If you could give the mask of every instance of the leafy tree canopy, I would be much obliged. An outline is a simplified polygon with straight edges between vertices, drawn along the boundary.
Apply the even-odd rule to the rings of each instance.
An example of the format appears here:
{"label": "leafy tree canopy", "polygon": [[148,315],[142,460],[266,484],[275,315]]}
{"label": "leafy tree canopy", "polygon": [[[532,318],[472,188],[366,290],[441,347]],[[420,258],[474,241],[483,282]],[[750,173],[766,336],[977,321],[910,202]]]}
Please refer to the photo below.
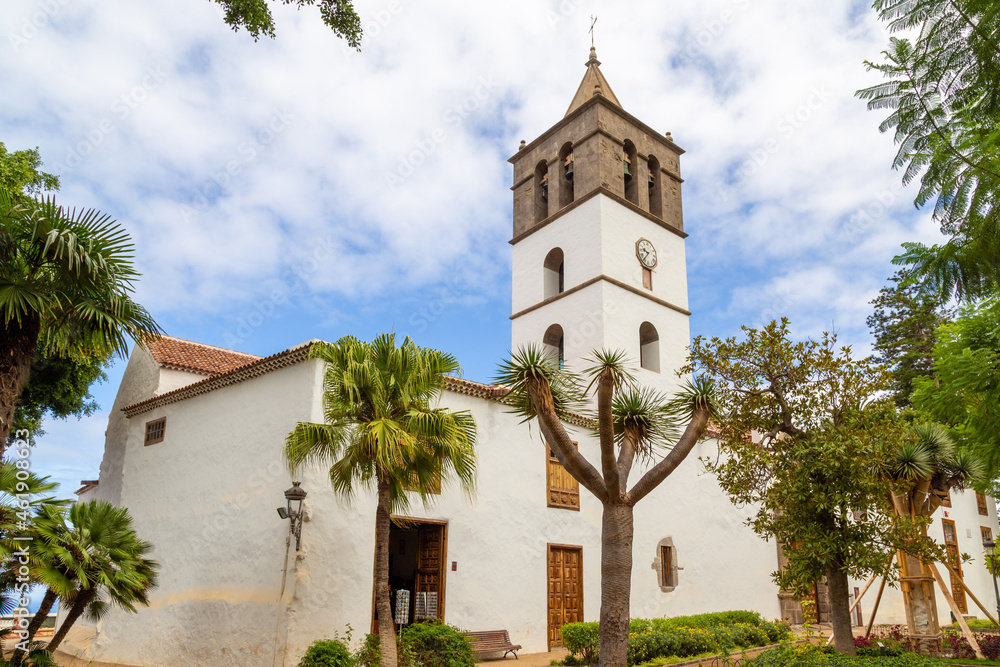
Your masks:
{"label": "leafy tree canopy", "polygon": [[890,387],[891,375],[871,359],[853,359],[850,347],[837,348],[835,335],[824,334],[820,341],[791,341],[788,320],[782,319],[759,330],[743,327],[744,339],[694,338],[688,371],[696,371],[715,382],[718,411],[714,421],[720,437],[720,458],[706,463],[736,506],[753,508],[748,523],[759,535],[776,538],[783,546],[788,565],[774,575],[777,584],[800,595],[825,576],[830,589],[837,650],[853,654],[847,596],[847,576],[860,577],[872,572],[887,573],[889,555],[902,544],[914,543],[919,535],[917,522],[892,520],[885,466],[907,432],[888,399],[872,400]]}
{"label": "leafy tree canopy", "polygon": [[5,188],[23,199],[34,196],[38,196],[48,191],[58,191],[60,183],[57,176],[40,171],[42,163],[38,148],[9,152],[4,143],[0,141],[0,187]]}
{"label": "leafy tree canopy", "polygon": [[892,284],[881,289],[878,297],[871,302],[875,311],[866,321],[875,339],[875,361],[889,367],[893,375],[892,390],[897,408],[909,408],[915,378],[931,376],[931,351],[936,340],[936,328],[951,314],[944,306],[944,300],[940,295],[926,292],[908,281],[906,272],[900,270],[890,280]]}
{"label": "leafy tree canopy", "polygon": [[[360,50],[362,31],[360,19],[355,11],[351,0],[295,0],[280,0],[284,4],[295,4],[299,8],[318,4],[323,22],[333,30],[336,35],[344,39],[353,48]],[[263,34],[274,39],[275,34],[273,17],[267,0],[214,0],[225,9],[225,20],[236,32],[241,28],[245,28],[256,41]]]}
{"label": "leafy tree canopy", "polygon": [[[952,434],[960,448],[966,448],[978,454],[987,464],[989,476],[995,480],[1000,473],[1000,298],[993,298],[978,304],[963,306],[952,322],[942,325],[938,331],[938,339],[932,350],[934,378],[920,378],[915,383],[913,404],[952,428]],[[994,487],[989,494],[996,496],[1000,490]]]}
{"label": "leafy tree canopy", "polygon": [[1000,217],[995,196],[1000,187],[1000,3],[990,0],[876,0],[874,7],[893,32],[906,31],[913,37],[893,37],[881,63],[866,62],[867,66],[882,73],[885,82],[857,92],[874,109],[891,111],[879,127],[882,132],[893,130],[899,147],[893,166],[902,169],[904,185],[919,177],[920,185],[915,202],[918,207],[933,202],[935,218],[949,241],[929,247],[916,243],[906,243],[896,263],[909,265],[927,287],[965,299],[983,295],[1000,287]]}

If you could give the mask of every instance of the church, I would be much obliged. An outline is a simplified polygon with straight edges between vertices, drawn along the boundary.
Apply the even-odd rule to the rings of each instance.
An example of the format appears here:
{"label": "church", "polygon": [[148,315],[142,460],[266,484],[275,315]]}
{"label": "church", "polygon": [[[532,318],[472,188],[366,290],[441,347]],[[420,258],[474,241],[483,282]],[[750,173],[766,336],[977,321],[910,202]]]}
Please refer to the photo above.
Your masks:
{"label": "church", "polygon": [[[353,629],[355,640],[375,627],[372,587],[375,491],[361,493],[349,504],[334,494],[325,468],[316,465],[293,480],[282,459],[283,441],[298,421],[322,422],[322,364],[307,357],[312,340],[264,358],[165,336],[132,352],[109,421],[99,480],[84,481],[79,499],[102,498],[129,508],[140,536],[153,543],[162,571],[150,605],[133,615],[113,610],[94,626],[75,629],[63,647],[85,658],[147,667],[222,666],[255,667],[294,666],[311,642]],[[511,344],[541,343],[573,369],[595,348],[622,349],[632,356],[640,383],[669,393],[679,385],[673,370],[683,365],[690,340],[679,145],[625,111],[599,67],[593,48],[582,81],[563,119],[512,155],[513,193]],[[396,517],[390,540],[390,573],[399,624],[435,618],[469,631],[505,629],[524,652],[543,652],[561,644],[559,629],[566,622],[598,620],[600,603],[601,504],[565,472],[534,428],[499,404],[500,387],[449,377],[440,405],[471,412],[477,424],[478,483],[472,499],[447,483],[426,507],[414,496],[407,516]],[[745,526],[746,511],[735,508],[697,459],[716,454],[716,442],[705,439],[670,477],[636,507],[631,614],[633,618],[750,608],[769,618],[797,618],[798,603],[779,591],[769,575],[779,567],[780,550]],[[948,517],[934,516],[962,549],[978,557],[980,538],[997,533],[995,506],[956,492]],[[598,461],[597,434],[582,420],[567,425],[582,454]],[[300,525],[292,532],[283,493],[294,484],[306,492]],[[989,576],[980,558],[967,565],[966,584],[991,601]],[[878,622],[903,622],[901,595],[888,590]]]}

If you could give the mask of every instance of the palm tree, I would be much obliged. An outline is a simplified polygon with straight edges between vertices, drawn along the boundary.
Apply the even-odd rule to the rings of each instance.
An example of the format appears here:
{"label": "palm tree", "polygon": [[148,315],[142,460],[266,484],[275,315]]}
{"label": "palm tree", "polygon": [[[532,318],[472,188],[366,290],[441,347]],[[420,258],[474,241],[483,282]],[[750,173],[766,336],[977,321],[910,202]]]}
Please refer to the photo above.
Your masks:
{"label": "palm tree", "polygon": [[[41,506],[33,518],[31,528],[24,534],[31,539],[25,542],[31,581],[46,587],[46,591],[38,608],[18,645],[30,646],[36,633],[42,627],[57,599],[70,597],[75,589],[75,578],[71,560],[76,546],[72,542],[74,535],[66,526],[65,510],[61,505],[49,503]],[[17,648],[10,663],[15,667],[21,665],[28,654],[27,650]]]}
{"label": "palm tree", "polygon": [[[150,543],[140,540],[132,527],[131,518],[126,508],[116,507],[103,499],[73,505],[66,516],[68,524],[54,516],[39,523],[40,541],[44,543],[38,565],[47,569],[49,581],[59,582],[56,591],[63,602],[70,605],[66,618],[48,644],[48,651],[54,652],[73,625],[86,610],[93,619],[99,617],[108,607],[105,597],[113,604],[134,614],[136,604],[148,605],[148,593],[155,587],[159,565],[146,556],[153,550]],[[12,664],[20,664],[23,655]]]}
{"label": "palm tree", "polygon": [[[624,363],[624,352],[594,352],[595,365],[579,377],[561,367],[557,359],[536,346],[526,346],[501,365],[496,381],[511,389],[503,400],[525,419],[537,420],[542,434],[566,470],[603,504],[601,574],[600,667],[626,667],[633,546],[633,507],[670,475],[690,452],[707,428],[713,405],[712,387],[707,381],[694,380],[672,398],[636,386],[634,378]],[[601,450],[600,472],[577,451],[560,418],[580,406],[592,389],[596,396],[596,418]],[[636,457],[652,460],[664,450],[670,450],[628,490],[628,478]],[[581,391],[585,379],[590,383]],[[687,422],[681,434],[680,424]]]}
{"label": "palm tree", "polygon": [[[952,489],[963,489],[970,485],[984,481],[985,465],[973,454],[964,450],[957,450],[946,429],[938,424],[915,424],[912,428],[914,438],[900,449],[888,470],[888,476],[897,484],[897,490],[891,494],[892,505],[896,516],[913,520],[921,518],[926,519],[921,528],[924,541],[928,540],[926,528],[929,518],[948,496]],[[928,561],[901,550],[897,555],[901,566],[902,585],[909,633],[920,643],[924,637],[938,635],[940,631],[933,580]]]}
{"label": "palm tree", "polygon": [[128,338],[142,342],[161,331],[147,311],[132,300],[133,284],[138,275],[133,266],[131,239],[119,224],[95,210],[66,211],[50,198],[39,200],[27,199],[0,188],[0,457],[6,447],[11,428],[15,403],[28,380],[33,353],[40,348],[47,354],[71,356],[113,353],[126,354]]}
{"label": "palm tree", "polygon": [[471,493],[475,482],[475,422],[469,413],[429,407],[441,392],[445,376],[461,371],[453,355],[417,346],[407,337],[398,348],[393,334],[382,334],[369,344],[348,336],[333,344],[322,342],[312,345],[310,356],[326,362],[323,390],[324,423],[299,423],[286,439],[285,458],[293,472],[308,462],[330,463],[329,475],[335,492],[349,498],[361,487],[377,490],[374,590],[383,667],[395,667],[397,660],[396,642],[389,591],[389,543],[391,514],[404,512],[408,505],[407,491],[417,491],[425,501],[436,491],[445,475],[453,472],[467,493]]}

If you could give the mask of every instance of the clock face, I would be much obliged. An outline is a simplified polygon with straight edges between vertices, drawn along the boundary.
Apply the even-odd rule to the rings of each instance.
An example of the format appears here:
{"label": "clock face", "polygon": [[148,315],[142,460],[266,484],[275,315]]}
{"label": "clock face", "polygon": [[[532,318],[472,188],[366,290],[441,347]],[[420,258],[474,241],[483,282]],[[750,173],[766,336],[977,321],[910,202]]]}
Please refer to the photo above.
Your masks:
{"label": "clock face", "polygon": [[657,263],[657,255],[655,249],[650,241],[643,238],[638,241],[636,245],[636,254],[640,262],[647,268],[653,268]]}

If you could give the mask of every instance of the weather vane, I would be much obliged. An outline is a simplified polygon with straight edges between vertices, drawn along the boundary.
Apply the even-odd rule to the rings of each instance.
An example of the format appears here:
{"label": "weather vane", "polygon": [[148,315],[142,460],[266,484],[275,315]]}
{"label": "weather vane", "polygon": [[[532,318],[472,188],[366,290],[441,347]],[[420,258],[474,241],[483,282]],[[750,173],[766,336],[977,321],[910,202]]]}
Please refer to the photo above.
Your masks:
{"label": "weather vane", "polygon": [[592,49],[594,46],[594,27],[598,18],[594,15],[591,15],[591,24],[589,32],[590,32],[592,41]]}

